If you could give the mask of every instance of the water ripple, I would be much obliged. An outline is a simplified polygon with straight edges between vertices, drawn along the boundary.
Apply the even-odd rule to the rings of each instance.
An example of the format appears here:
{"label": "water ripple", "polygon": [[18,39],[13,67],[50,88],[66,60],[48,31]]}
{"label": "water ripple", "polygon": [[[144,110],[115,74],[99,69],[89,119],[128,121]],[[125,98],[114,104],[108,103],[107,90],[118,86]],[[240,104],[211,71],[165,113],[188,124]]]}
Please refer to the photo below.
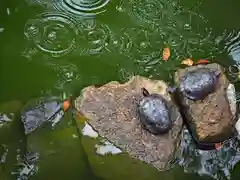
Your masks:
{"label": "water ripple", "polygon": [[55,88],[59,90],[65,90],[66,88],[66,86],[68,86],[75,82],[81,83],[79,82],[81,80],[77,66],[73,64],[62,64],[50,63],[52,64],[48,64],[53,68],[53,70],[57,75],[59,77],[55,84]]}
{"label": "water ripple", "polygon": [[74,22],[67,16],[61,13],[44,13],[39,15],[34,19],[32,19],[28,20],[25,26],[24,33],[25,35],[28,39],[29,40],[33,41],[38,51],[49,54],[53,57],[58,57],[63,56],[69,53],[74,49],[76,48],[76,38],[79,34],[79,30],[76,26]]}
{"label": "water ripple", "polygon": [[112,35],[109,44],[109,46],[105,49],[109,52],[116,52],[122,54],[124,54],[128,56],[131,51],[133,46],[133,42],[132,42],[131,38],[128,33],[124,32],[126,31],[126,28],[122,28],[116,32],[112,33]]}
{"label": "water ripple", "polygon": [[53,7],[57,10],[66,12],[76,16],[94,16],[98,14],[102,13],[106,11],[105,7],[107,6],[110,1],[111,0],[55,0],[53,3]]}
{"label": "water ripple", "polygon": [[88,55],[97,54],[101,52],[106,50],[106,49],[109,45],[111,39],[112,33],[108,25],[97,22],[96,21],[95,19],[86,19],[82,25],[83,32],[81,46],[83,50],[81,54],[82,55]]}
{"label": "water ripple", "polygon": [[119,78],[121,82],[125,82],[130,80],[134,75],[134,74],[135,73],[130,70],[126,68],[121,68],[118,73],[119,74]]}
{"label": "water ripple", "polygon": [[220,36],[216,39],[216,43],[222,45],[223,45],[223,47],[233,59],[234,60],[240,62],[240,31],[235,31],[236,30],[232,31],[224,31],[221,36]]}
{"label": "water ripple", "polygon": [[163,23],[164,22],[169,21],[171,20],[173,16],[175,16],[180,12],[178,7],[180,7],[181,6],[177,6],[176,2],[171,1],[151,0],[131,0],[130,2],[129,0],[130,6],[129,4],[130,8],[128,11],[129,12],[129,16],[139,21],[139,23],[157,24],[159,25]]}

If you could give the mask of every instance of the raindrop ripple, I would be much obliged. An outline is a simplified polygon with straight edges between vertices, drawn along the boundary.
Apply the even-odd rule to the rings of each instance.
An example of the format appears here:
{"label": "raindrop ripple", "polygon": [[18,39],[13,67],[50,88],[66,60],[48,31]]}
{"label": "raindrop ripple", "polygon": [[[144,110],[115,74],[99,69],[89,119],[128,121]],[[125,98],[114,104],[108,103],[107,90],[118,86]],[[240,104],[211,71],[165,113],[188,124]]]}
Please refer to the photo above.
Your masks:
{"label": "raindrop ripple", "polygon": [[63,56],[69,53],[74,49],[76,48],[76,39],[79,33],[79,29],[76,27],[76,23],[74,21],[64,14],[60,13],[42,13],[44,14],[40,14],[34,19],[29,19],[25,25],[24,33],[28,40],[29,40],[33,41],[38,51],[43,52],[49,54],[53,57],[58,57]]}
{"label": "raindrop ripple", "polygon": [[53,4],[53,7],[58,10],[61,11],[63,11],[76,16],[94,16],[101,13],[105,12],[106,10],[105,8],[110,1],[111,0],[55,0]]}

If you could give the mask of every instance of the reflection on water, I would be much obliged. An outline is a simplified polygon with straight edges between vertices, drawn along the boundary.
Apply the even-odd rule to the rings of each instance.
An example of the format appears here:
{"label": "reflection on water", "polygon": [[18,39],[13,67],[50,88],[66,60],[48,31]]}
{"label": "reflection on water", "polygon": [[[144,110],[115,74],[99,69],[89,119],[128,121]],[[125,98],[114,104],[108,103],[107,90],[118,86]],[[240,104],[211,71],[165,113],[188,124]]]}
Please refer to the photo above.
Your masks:
{"label": "reflection on water", "polygon": [[181,142],[181,146],[180,159],[179,164],[184,167],[185,172],[192,173],[197,173],[200,175],[206,175],[211,177],[215,179],[224,179],[225,176],[228,179],[232,178],[231,177],[231,171],[234,167],[236,163],[240,162],[240,141],[239,137],[235,137],[230,141],[226,142],[221,149],[217,150],[208,151],[204,151],[195,149],[194,144],[192,140],[190,135],[187,130],[185,130],[182,137],[183,137],[183,141]]}

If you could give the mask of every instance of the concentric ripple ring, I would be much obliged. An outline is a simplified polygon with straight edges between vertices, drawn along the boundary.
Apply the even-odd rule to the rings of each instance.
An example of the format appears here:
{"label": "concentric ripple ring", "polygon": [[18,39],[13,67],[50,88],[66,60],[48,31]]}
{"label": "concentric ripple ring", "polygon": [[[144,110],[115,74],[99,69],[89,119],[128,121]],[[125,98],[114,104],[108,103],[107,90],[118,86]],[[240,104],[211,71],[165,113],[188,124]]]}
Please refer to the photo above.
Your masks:
{"label": "concentric ripple ring", "polygon": [[78,36],[79,32],[79,31],[74,22],[67,16],[61,13],[46,13],[38,15],[36,19],[32,19],[27,22],[25,26],[25,34],[28,39],[33,41],[37,49],[42,52],[49,54],[54,57],[64,56],[65,55],[69,53],[75,48],[76,48],[76,37]]}
{"label": "concentric ripple ring", "polygon": [[93,16],[101,13],[106,11],[106,9],[105,8],[110,1],[111,0],[56,0],[53,5],[55,9],[69,13],[74,15],[87,16]]}

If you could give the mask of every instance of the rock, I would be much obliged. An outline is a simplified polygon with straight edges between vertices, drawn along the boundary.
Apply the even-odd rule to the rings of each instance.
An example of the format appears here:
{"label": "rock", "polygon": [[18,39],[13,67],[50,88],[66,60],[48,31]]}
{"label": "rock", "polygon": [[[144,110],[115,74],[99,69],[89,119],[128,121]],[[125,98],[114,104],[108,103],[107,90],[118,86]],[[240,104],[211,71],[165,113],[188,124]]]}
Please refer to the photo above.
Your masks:
{"label": "rock", "polygon": [[139,76],[135,76],[124,84],[120,84],[117,82],[113,81],[100,87],[89,86],[83,89],[81,96],[76,99],[75,106],[80,113],[86,117],[88,121],[99,134],[124,151],[128,153],[133,157],[151,164],[159,170],[164,170],[168,168],[168,163],[174,156],[175,150],[179,143],[179,137],[182,127],[182,119],[175,105],[173,109],[172,109],[175,114],[174,124],[172,129],[167,134],[156,136],[143,129],[140,123],[137,111],[137,104],[142,96],[141,88],[144,87],[151,93],[157,93],[163,95],[169,103],[171,99],[167,91],[167,85],[162,81],[152,80]]}
{"label": "rock", "polygon": [[54,125],[54,121],[59,121],[59,118],[61,118],[63,114],[63,111],[59,111],[54,118],[50,119],[57,111],[61,109],[61,105],[60,100],[59,98],[51,97],[53,98],[42,97],[44,98],[35,99],[31,100],[28,102],[27,103],[23,109],[22,114],[22,118],[21,118],[24,125],[25,133],[26,134],[28,134],[32,132],[39,127],[40,127],[47,123],[52,123],[50,124]]}
{"label": "rock", "polygon": [[234,134],[234,126],[236,122],[236,101],[234,101],[234,86],[230,85],[224,73],[223,69],[220,65],[213,63],[214,64],[192,66],[185,69],[180,69],[176,72],[175,76],[175,80],[178,84],[180,79],[187,72],[198,68],[205,67],[209,68],[213,70],[220,70],[221,72],[219,79],[219,83],[218,84],[215,92],[208,95],[205,99],[197,101],[193,101],[185,97],[181,93],[181,105],[188,122],[190,122],[191,129],[193,130],[193,134],[195,134],[197,139],[202,142],[220,142],[226,140]]}

